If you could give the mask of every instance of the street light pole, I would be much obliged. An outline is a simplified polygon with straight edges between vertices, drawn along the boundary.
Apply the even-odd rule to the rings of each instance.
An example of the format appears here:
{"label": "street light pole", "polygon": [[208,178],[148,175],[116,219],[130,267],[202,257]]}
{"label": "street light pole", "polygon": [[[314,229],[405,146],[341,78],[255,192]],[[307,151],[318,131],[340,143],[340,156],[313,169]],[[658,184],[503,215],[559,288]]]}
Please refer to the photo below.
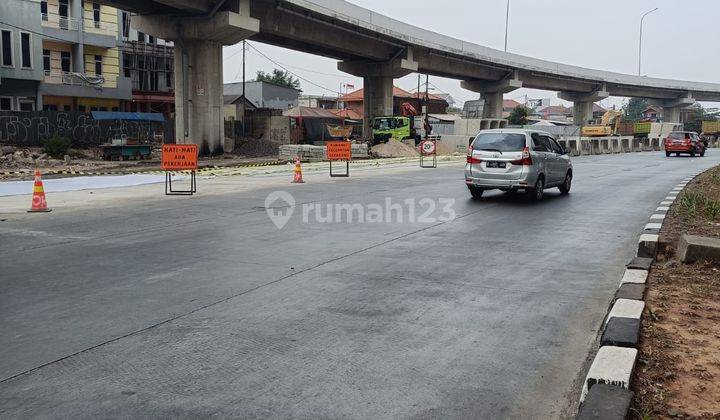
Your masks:
{"label": "street light pole", "polygon": [[640,25],[639,51],[638,56],[638,76],[641,76],[641,71],[642,49],[642,42],[643,28],[644,18],[651,13],[660,9],[656,7],[655,9],[649,11],[642,15]]}
{"label": "street light pole", "polygon": [[508,30],[509,18],[510,4],[510,0],[507,0],[506,7],[506,21],[505,34],[505,38],[504,51],[507,52],[508,38]]}

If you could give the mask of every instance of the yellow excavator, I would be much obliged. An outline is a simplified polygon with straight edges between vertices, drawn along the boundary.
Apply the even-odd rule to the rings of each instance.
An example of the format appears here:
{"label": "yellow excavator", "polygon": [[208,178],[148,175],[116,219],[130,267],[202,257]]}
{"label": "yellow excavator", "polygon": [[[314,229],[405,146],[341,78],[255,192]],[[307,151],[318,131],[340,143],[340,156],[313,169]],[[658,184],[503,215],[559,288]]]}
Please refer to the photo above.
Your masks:
{"label": "yellow excavator", "polygon": [[593,124],[582,127],[582,136],[591,137],[602,137],[616,135],[620,135],[620,127],[622,120],[622,111],[612,110],[612,109],[605,112],[599,121],[597,121]]}

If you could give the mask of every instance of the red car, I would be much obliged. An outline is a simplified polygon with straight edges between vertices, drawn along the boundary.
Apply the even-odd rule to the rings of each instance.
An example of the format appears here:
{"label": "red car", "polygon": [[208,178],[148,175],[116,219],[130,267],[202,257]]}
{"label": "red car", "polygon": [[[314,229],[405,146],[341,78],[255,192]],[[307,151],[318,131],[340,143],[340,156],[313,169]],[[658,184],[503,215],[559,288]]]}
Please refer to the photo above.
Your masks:
{"label": "red car", "polygon": [[698,134],[694,132],[678,132],[671,132],[664,141],[665,154],[668,158],[674,152],[678,157],[681,153],[688,154],[693,157],[698,153],[701,157],[705,155],[706,145],[700,138]]}

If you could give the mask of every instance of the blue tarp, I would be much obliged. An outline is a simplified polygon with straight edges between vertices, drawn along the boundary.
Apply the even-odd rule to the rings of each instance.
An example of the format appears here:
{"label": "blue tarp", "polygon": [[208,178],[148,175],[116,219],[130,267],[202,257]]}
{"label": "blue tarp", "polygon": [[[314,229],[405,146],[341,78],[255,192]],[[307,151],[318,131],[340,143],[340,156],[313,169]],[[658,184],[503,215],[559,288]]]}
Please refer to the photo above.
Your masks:
{"label": "blue tarp", "polygon": [[160,113],[125,112],[107,111],[92,111],[91,113],[94,120],[125,120],[140,121],[163,122],[165,121],[164,115]]}

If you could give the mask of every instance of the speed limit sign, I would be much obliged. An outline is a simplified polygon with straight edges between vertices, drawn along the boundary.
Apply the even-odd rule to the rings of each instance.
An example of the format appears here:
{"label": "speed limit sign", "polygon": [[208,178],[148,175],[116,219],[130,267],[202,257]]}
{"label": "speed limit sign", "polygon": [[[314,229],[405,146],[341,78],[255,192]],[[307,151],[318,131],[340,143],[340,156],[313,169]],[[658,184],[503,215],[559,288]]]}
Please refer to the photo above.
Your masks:
{"label": "speed limit sign", "polygon": [[429,140],[425,140],[420,143],[420,150],[423,155],[431,155],[435,154],[436,149],[436,145],[435,141]]}

